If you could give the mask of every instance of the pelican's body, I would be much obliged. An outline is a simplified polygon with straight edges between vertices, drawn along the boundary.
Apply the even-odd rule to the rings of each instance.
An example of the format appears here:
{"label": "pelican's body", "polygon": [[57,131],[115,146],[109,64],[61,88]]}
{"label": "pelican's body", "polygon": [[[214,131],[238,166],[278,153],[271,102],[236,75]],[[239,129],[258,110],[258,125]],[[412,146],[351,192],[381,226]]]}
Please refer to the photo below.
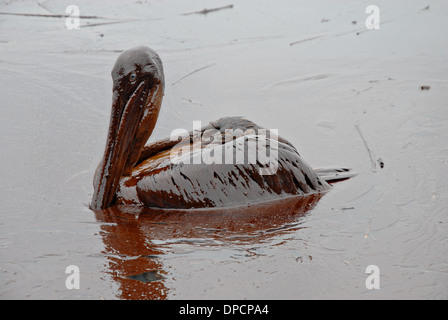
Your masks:
{"label": "pelican's body", "polygon": [[[111,119],[105,151],[94,178],[94,193],[91,205],[91,209],[103,209],[115,204],[129,204],[163,208],[193,208],[237,206],[255,202],[273,200],[292,195],[304,195],[323,192],[329,189],[330,185],[302,159],[295,148],[286,140],[274,135],[267,135],[263,129],[250,121],[237,117],[220,119],[203,128],[198,132],[190,132],[181,145],[178,140],[165,139],[146,146],[145,145],[154,128],[162,101],[164,85],[163,69],[160,58],[153,50],[145,47],[139,47],[125,51],[119,56],[112,72],[114,83],[114,92]],[[268,163],[260,162],[259,156],[260,146],[267,146],[271,153],[275,150],[275,157]],[[232,161],[209,161],[211,157],[216,160],[218,152],[234,154]],[[230,139],[224,138],[229,131],[240,133]],[[244,148],[244,157],[238,159],[238,151]]]}
{"label": "pelican's body", "polygon": [[262,129],[248,120],[235,118],[223,118],[211,123],[209,127],[203,128],[202,133],[213,130],[224,133],[225,128],[237,128],[244,132],[248,129],[255,129],[254,133],[240,136],[236,138],[218,145],[213,145],[211,151],[208,144],[202,140],[202,144],[198,150],[194,150],[194,146],[187,146],[187,154],[182,156],[183,161],[173,161],[171,153],[176,152],[176,146],[171,146],[170,140],[161,141],[147,147],[146,151],[155,154],[148,157],[135,166],[130,176],[121,178],[117,194],[117,202],[125,204],[136,204],[154,207],[183,208],[224,207],[239,205],[261,201],[271,200],[290,195],[303,195],[327,190],[330,186],[314,172],[303,160],[298,154],[294,147],[287,142],[279,139],[277,143],[278,157],[277,167],[273,168],[273,175],[268,172],[259,172],[265,166],[247,161],[237,164],[235,158],[229,163],[222,161],[215,163],[205,160],[211,153],[218,152],[225,153],[227,149],[233,152],[239,145],[243,151],[249,154],[256,154],[261,143],[250,145],[250,141],[265,139],[268,145],[273,141],[265,135],[256,134],[256,129]]}

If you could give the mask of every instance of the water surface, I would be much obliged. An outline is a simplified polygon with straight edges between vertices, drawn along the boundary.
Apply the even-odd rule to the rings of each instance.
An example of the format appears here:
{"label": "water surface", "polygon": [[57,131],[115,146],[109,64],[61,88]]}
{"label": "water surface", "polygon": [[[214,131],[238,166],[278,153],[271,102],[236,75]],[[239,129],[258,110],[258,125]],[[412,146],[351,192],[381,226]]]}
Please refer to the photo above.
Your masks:
{"label": "water surface", "polygon": [[[447,229],[448,117],[447,44],[443,41],[448,5],[438,1],[408,1],[380,2],[381,30],[366,30],[365,25],[367,1],[291,1],[280,6],[270,1],[238,1],[233,7],[204,15],[188,13],[231,4],[223,1],[174,1],[98,2],[76,1],[82,15],[102,17],[81,19],[81,29],[67,30],[64,18],[15,15],[0,15],[0,76],[1,80],[0,157],[0,298],[5,299],[272,299],[446,299],[448,295]],[[192,121],[208,122],[223,116],[244,116],[265,127],[279,130],[279,134],[293,143],[312,167],[347,166],[359,172],[355,178],[335,185],[331,191],[319,199],[289,200],[265,211],[257,207],[219,212],[165,212],[117,208],[98,213],[89,210],[93,174],[103,151],[109,118],[112,89],[110,71],[120,51],[143,44],[158,51],[164,63],[167,84],[163,107],[152,139],[167,137],[174,128],[192,129]],[[71,1],[1,1],[0,12],[47,14],[62,14]],[[368,265],[377,265],[381,273],[380,290],[368,290],[365,285]],[[78,265],[80,272],[80,290],[68,290],[65,285],[68,265]]]}

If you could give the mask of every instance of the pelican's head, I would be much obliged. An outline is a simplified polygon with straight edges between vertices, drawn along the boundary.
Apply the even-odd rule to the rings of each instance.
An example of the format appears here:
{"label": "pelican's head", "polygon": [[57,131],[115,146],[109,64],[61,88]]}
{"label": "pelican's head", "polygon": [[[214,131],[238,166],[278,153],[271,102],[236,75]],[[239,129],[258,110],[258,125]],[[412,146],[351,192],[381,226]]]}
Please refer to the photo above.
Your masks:
{"label": "pelican's head", "polygon": [[112,204],[121,177],[130,174],[134,165],[138,160],[142,149],[155,127],[162,101],[164,88],[164,78],[162,62],[157,53],[148,47],[141,46],[124,51],[117,59],[112,71],[113,85],[113,93],[110,123],[104,155],[95,174],[94,183],[94,192],[91,204],[91,208],[95,210],[106,208]]}

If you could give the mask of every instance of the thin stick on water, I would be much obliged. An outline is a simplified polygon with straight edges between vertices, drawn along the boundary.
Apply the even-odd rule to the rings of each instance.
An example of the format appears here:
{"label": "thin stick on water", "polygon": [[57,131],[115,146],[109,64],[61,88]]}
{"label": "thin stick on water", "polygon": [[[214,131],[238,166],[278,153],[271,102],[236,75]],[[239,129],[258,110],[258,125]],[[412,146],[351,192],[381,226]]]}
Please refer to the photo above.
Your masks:
{"label": "thin stick on water", "polygon": [[208,65],[195,70],[189,73],[176,81],[171,84],[174,85],[184,79],[190,76],[195,73],[210,67],[215,65],[217,63],[213,63],[213,64]]}
{"label": "thin stick on water", "polygon": [[366,148],[369,154],[369,156],[371,160],[372,169],[375,170],[376,168],[376,164],[374,160],[373,153],[369,147],[366,140],[363,135],[359,126],[360,125],[355,125],[356,128],[361,137]]}
{"label": "thin stick on water", "polygon": [[[0,12],[0,15],[11,15],[29,17],[34,17],[55,18],[68,18],[72,16],[68,14],[42,14],[22,13],[21,13]],[[77,16],[77,18],[86,19],[105,19],[103,20],[111,19],[120,20],[116,18],[101,17],[99,16],[85,16],[79,15],[81,16]]]}
{"label": "thin stick on water", "polygon": [[197,11],[185,13],[183,15],[201,14],[203,14],[205,15],[211,12],[214,12],[225,9],[229,9],[233,8],[233,4],[229,5],[221,7],[209,9],[206,8],[200,11]]}

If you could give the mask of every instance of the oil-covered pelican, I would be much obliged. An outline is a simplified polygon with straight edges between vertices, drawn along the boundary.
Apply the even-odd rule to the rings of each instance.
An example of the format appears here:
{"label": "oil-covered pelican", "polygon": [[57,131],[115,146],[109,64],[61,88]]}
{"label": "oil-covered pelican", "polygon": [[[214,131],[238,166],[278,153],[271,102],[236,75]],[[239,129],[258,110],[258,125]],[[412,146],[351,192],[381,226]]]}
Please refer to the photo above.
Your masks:
{"label": "oil-covered pelican", "polygon": [[[324,192],[330,188],[327,180],[348,178],[346,169],[316,172],[303,160],[292,144],[280,137],[268,135],[262,128],[247,120],[239,117],[222,118],[204,127],[198,132],[189,132],[187,141],[182,144],[178,140],[164,139],[145,146],[156,124],[164,93],[164,74],[161,60],[155,51],[146,47],[136,47],[123,52],[118,58],[112,71],[113,85],[113,97],[110,124],[104,154],[95,174],[94,181],[94,192],[90,207],[94,210],[103,209],[115,204],[130,204],[164,208],[182,208],[229,207],[264,201],[274,200],[293,195],[305,195]],[[275,156],[270,163],[261,161],[258,156],[262,148]],[[234,155],[233,161],[208,161],[212,156],[216,160],[219,155],[228,160],[229,152]],[[245,153],[237,160],[237,154],[242,148]],[[229,132],[239,133],[228,139]],[[178,154],[177,161],[173,161],[173,154]]]}

